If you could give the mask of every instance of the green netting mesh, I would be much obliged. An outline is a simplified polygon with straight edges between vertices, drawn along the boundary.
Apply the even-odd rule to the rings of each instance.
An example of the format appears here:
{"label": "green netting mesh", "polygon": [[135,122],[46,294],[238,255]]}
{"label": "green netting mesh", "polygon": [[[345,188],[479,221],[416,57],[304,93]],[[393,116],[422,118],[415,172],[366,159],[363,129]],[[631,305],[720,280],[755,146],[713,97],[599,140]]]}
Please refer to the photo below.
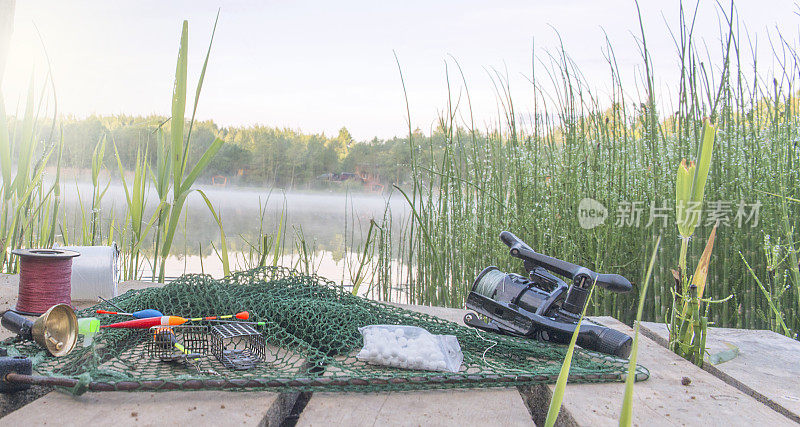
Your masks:
{"label": "green netting mesh", "polygon": [[[101,329],[92,346],[84,349],[80,342],[73,352],[62,358],[49,357],[36,344],[10,339],[3,343],[11,353],[33,357],[35,374],[78,379],[81,384],[72,389],[73,394],[88,390],[243,389],[330,391],[339,390],[364,391],[528,385],[555,382],[565,353],[565,347],[524,339],[494,335],[423,314],[355,296],[322,278],[302,275],[289,269],[267,267],[236,273],[218,281],[206,275],[186,275],[165,286],[127,292],[113,300],[116,305],[129,311],[152,308],[171,315],[198,317],[249,311],[253,320],[267,322],[256,327],[263,337],[265,362],[249,370],[232,370],[221,363],[211,352],[211,332],[201,334],[207,355],[195,365],[163,362],[148,352],[148,342],[152,343],[153,334],[147,330]],[[464,354],[464,363],[459,374],[398,369],[365,364],[354,357],[363,344],[358,327],[371,324],[402,324],[422,327],[434,334],[451,334],[457,337]],[[573,357],[570,382],[595,382],[622,381],[627,371],[627,361],[578,349]],[[114,309],[105,302],[78,312],[78,317],[96,316],[95,309]],[[643,367],[637,366],[637,380],[646,379],[650,373]],[[103,324],[126,320],[117,316],[104,316]]]}

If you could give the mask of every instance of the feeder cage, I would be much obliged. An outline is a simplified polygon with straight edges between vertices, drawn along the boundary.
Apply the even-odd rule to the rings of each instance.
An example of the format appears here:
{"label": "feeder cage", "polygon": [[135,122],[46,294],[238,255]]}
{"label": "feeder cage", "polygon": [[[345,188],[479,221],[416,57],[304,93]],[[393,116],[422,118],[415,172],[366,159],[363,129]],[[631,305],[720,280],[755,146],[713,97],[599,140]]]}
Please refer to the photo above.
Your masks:
{"label": "feeder cage", "polygon": [[266,346],[264,337],[249,324],[237,323],[225,323],[211,327],[211,342],[212,352],[219,361],[227,368],[233,370],[248,370],[265,361]]}
{"label": "feeder cage", "polygon": [[[205,326],[196,326],[182,325],[180,326],[155,326],[147,330],[148,336],[146,342],[146,350],[149,357],[163,361],[168,361],[180,359],[186,354],[208,354],[208,328]],[[183,347],[183,351],[178,349]]]}

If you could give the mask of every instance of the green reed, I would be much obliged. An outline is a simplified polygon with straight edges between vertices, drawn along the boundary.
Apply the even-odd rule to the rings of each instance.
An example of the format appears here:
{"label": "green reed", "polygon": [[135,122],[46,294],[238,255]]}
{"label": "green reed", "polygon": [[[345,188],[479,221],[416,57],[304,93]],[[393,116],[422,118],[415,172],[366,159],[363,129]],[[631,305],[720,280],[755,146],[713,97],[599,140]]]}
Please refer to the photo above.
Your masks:
{"label": "green reed", "polygon": [[188,123],[188,131],[184,133],[185,123],[187,80],[188,42],[188,22],[184,20],[176,69],[174,89],[172,99],[172,115],[170,127],[170,143],[168,147],[164,147],[161,152],[169,154],[171,166],[170,175],[172,182],[172,198],[169,204],[169,213],[165,218],[163,239],[160,250],[160,257],[159,281],[163,282],[165,274],[166,260],[169,254],[186,199],[193,190],[192,186],[220,149],[224,143],[222,139],[216,138],[193,167],[188,164],[188,157],[192,129],[207,66],[214,34],[219,14],[217,16],[208,49],[196,89],[194,105],[191,119]]}
{"label": "green reed", "polygon": [[[223,141],[217,137],[194,164],[190,166],[188,157],[192,128],[210,52],[211,42],[196,89],[191,121],[185,122],[188,44],[188,24],[184,20],[176,70],[169,139],[165,137],[162,125],[157,128],[158,140],[156,167],[151,169],[146,150],[137,154],[132,185],[128,186],[119,152],[114,144],[114,152],[125,192],[127,209],[124,221],[118,225],[111,208],[103,215],[101,203],[111,181],[100,183],[105,164],[107,135],[103,133],[91,156],[91,171],[92,187],[91,202],[85,204],[75,186],[79,207],[76,231],[67,225],[67,215],[60,202],[60,194],[63,140],[54,138],[57,108],[54,108],[53,125],[49,135],[41,127],[40,115],[45,99],[45,90],[36,98],[31,78],[23,113],[12,117],[6,114],[4,101],[0,92],[0,172],[3,176],[0,191],[0,265],[8,272],[16,272],[17,264],[8,249],[20,247],[49,247],[56,243],[89,245],[110,244],[117,236],[123,244],[123,279],[139,278],[142,245],[155,225],[155,253],[151,261],[153,277],[159,272],[159,279],[164,280],[164,268],[187,196],[193,191],[193,184],[223,145]],[[145,223],[144,215],[146,195],[151,179],[160,201],[152,218]],[[222,239],[221,256],[228,272],[224,234],[221,222],[210,202],[205,200],[219,226]],[[52,186],[45,187],[45,170],[54,154],[56,173]]]}
{"label": "green reed", "polygon": [[[783,68],[770,75],[760,69],[748,35],[735,18],[735,9],[720,8],[720,47],[708,47],[692,33],[694,14],[681,9],[680,25],[673,30],[681,72],[674,83],[676,104],[666,111],[656,107],[668,103],[654,90],[657,72],[653,67],[645,36],[650,29],[641,28],[640,47],[643,62],[642,99],[633,99],[625,92],[611,42],[605,47],[611,89],[603,96],[582,79],[580,70],[563,47],[539,60],[529,80],[535,97],[534,110],[521,122],[507,78],[498,72],[492,74],[502,118],[493,129],[477,129],[473,123],[468,87],[463,76],[446,69],[450,97],[436,127],[426,136],[409,131],[413,184],[400,194],[412,209],[411,224],[403,230],[401,254],[410,291],[406,302],[462,307],[474,275],[488,264],[518,271],[497,237],[500,230],[511,229],[540,252],[606,271],[639,278],[645,267],[641,255],[657,234],[668,236],[661,246],[653,276],[653,288],[643,306],[643,319],[667,321],[675,284],[672,274],[680,253],[674,198],[675,181],[674,166],[694,154],[706,116],[719,128],[705,194],[704,215],[712,211],[728,213],[719,228],[705,296],[717,300],[732,296],[732,300],[712,307],[708,321],[721,326],[766,327],[766,322],[756,314],[769,311],[769,304],[738,255],[740,250],[751,265],[766,265],[761,248],[764,234],[792,236],[798,224],[798,205],[763,195],[765,191],[797,198],[798,156],[798,64],[792,43],[775,44],[773,55]],[[629,323],[635,318],[636,294],[618,295],[599,290],[591,303],[590,314],[609,314]],[[781,298],[787,325],[796,332],[800,326],[800,286],[790,263],[784,263],[794,285]],[[576,208],[583,197],[599,201],[609,210],[605,224],[588,230],[580,227]],[[695,228],[694,237],[705,242],[714,224],[704,216]],[[703,244],[687,245],[687,259],[699,259]],[[639,225],[620,214],[641,208]],[[746,218],[758,202],[758,220]],[[797,254],[793,238],[787,245],[790,254]],[[651,206],[658,215],[647,225]],[[744,211],[736,215],[742,201]]]}
{"label": "green reed", "polygon": [[[60,195],[58,185],[59,169],[56,175],[56,183],[47,189],[43,180],[45,166],[56,149],[60,160],[62,144],[56,145],[52,131],[46,140],[40,141],[38,133],[39,116],[41,112],[42,104],[35,95],[33,79],[31,79],[21,120],[11,120],[6,113],[4,100],[0,92],[0,170],[3,182],[0,188],[0,253],[0,266],[7,272],[15,272],[17,267],[16,259],[11,256],[9,249],[25,246],[51,245],[55,239],[55,219],[58,213]],[[16,168],[14,168],[13,157],[16,153]],[[40,95],[39,100],[45,97]]]}

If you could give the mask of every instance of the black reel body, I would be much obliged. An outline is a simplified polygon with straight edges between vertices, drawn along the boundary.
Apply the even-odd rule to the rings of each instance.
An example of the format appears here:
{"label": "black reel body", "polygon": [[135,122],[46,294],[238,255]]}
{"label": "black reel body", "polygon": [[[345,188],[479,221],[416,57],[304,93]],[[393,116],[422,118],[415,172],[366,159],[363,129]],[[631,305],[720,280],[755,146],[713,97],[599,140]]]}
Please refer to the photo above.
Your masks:
{"label": "black reel body", "polygon": [[[537,253],[510,232],[503,231],[499,238],[510,247],[510,254],[523,260],[525,268],[529,273],[529,277],[503,272],[493,266],[487,267],[477,277],[468,296],[466,307],[489,319],[487,323],[473,313],[469,313],[464,317],[465,324],[487,331],[503,334],[528,337],[561,344],[569,344],[593,285],[597,285],[616,292],[627,292],[633,287],[628,280],[617,274],[598,274],[586,268],[561,260]],[[607,327],[591,323],[585,319],[578,334],[577,344],[586,349],[625,358],[630,354],[632,340],[628,335]],[[553,273],[572,280],[570,285]]]}

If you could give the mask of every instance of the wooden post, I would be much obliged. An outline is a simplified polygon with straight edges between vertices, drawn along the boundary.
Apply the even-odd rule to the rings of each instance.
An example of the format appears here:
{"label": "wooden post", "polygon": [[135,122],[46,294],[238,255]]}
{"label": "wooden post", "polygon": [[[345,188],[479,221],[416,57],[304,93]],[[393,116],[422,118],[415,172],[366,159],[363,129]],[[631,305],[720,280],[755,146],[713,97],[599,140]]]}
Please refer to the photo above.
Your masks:
{"label": "wooden post", "polygon": [[15,0],[0,0],[0,82],[2,84],[11,36],[13,31],[15,4]]}

